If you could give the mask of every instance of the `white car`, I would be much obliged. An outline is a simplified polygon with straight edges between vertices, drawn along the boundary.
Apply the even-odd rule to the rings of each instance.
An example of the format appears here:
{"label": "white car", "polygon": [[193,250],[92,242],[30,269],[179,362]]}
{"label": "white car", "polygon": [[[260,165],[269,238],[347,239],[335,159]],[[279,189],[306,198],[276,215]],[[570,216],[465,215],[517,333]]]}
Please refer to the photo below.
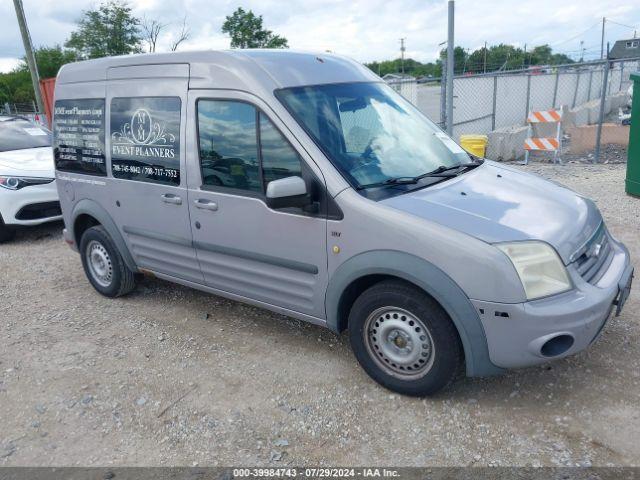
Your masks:
{"label": "white car", "polygon": [[627,92],[628,96],[628,107],[630,108],[632,107],[633,93],[633,88],[634,90],[633,82],[629,87]]}
{"label": "white car", "polygon": [[44,128],[30,122],[24,118],[12,116],[0,116],[0,243],[14,238],[16,226],[29,226],[62,219],[55,179],[54,164],[51,143],[51,133]]}

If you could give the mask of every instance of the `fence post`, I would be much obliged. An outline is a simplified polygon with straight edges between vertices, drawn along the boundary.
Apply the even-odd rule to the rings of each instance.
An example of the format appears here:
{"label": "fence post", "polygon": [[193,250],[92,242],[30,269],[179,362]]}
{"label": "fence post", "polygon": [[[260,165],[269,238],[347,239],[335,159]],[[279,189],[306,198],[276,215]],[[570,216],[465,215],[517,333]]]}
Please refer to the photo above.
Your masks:
{"label": "fence post", "polygon": [[446,117],[446,70],[444,67],[442,70],[440,86],[441,90],[440,109],[440,125],[443,130],[446,129],[447,122]]}
{"label": "fence post", "polygon": [[496,126],[496,118],[497,96],[497,82],[498,76],[494,74],[493,89],[493,96],[492,117],[492,131],[495,130]]}
{"label": "fence post", "polygon": [[[612,82],[608,82],[607,87],[608,87],[607,94],[608,95],[610,96],[611,95],[611,91],[612,83],[614,82],[610,81]],[[613,76],[612,79],[613,81]],[[609,63],[608,61],[607,63]],[[608,60],[608,57],[607,58]]]}
{"label": "fence post", "polygon": [[531,79],[531,75],[529,73],[527,76],[527,92],[525,118],[525,124],[529,114],[530,102]]}
{"label": "fence post", "polygon": [[577,75],[576,84],[572,104],[572,108],[575,108],[580,84],[580,71],[578,71]]}
{"label": "fence post", "polygon": [[556,77],[555,81],[553,99],[553,103],[552,108],[554,108],[555,110],[556,105],[557,95],[559,79],[560,72],[558,68],[556,71]]}
{"label": "fence post", "polygon": [[618,91],[622,91],[623,87],[624,66],[624,61],[621,61],[620,66],[620,85]]}
{"label": "fence post", "polygon": [[588,103],[591,99],[591,94],[593,75],[593,70],[590,70],[589,80],[588,89],[588,96],[587,101]]}
{"label": "fence post", "polygon": [[447,89],[446,93],[447,97],[447,134],[452,137],[453,133],[453,111],[454,107],[453,103],[454,99],[454,66],[455,62],[454,53],[454,19],[455,5],[454,0],[448,0],[448,32],[446,64],[447,72]]}
{"label": "fence post", "polygon": [[598,124],[597,128],[594,161],[594,163],[599,163],[600,153],[601,148],[600,144],[601,142],[602,126],[604,118],[604,113],[607,93],[607,89],[608,77],[610,67],[609,56],[609,43],[607,43],[607,51],[606,62],[604,66],[603,81],[599,114]]}

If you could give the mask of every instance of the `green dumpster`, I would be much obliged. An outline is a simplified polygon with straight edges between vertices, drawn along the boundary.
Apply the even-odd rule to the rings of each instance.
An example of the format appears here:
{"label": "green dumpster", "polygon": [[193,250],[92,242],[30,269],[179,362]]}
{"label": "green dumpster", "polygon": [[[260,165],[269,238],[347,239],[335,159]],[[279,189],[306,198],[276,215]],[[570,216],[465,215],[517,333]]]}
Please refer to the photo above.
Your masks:
{"label": "green dumpster", "polygon": [[630,77],[634,83],[633,92],[634,92],[632,104],[630,133],[628,155],[626,181],[626,193],[636,196],[640,196],[640,72],[636,73],[632,73]]}

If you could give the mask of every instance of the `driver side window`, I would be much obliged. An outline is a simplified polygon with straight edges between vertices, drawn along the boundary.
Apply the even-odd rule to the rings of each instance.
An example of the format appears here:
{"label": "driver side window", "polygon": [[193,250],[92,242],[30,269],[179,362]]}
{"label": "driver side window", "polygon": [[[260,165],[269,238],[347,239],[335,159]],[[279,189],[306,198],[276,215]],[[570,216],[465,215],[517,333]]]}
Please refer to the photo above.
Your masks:
{"label": "driver side window", "polygon": [[204,185],[225,187],[256,192],[262,192],[256,126],[256,108],[247,103],[231,101],[207,100],[198,101],[198,117],[199,149],[203,183]]}
{"label": "driver side window", "polygon": [[274,180],[292,176],[302,176],[302,161],[299,155],[265,114],[249,103],[229,100],[200,100],[197,107],[198,116],[199,153],[202,173],[203,185],[224,187],[264,194],[267,184]]}
{"label": "driver side window", "polygon": [[282,135],[269,119],[260,111],[259,117],[260,135],[260,143],[264,184],[265,190],[267,184],[271,181],[292,176],[302,176],[301,159],[298,154]]}

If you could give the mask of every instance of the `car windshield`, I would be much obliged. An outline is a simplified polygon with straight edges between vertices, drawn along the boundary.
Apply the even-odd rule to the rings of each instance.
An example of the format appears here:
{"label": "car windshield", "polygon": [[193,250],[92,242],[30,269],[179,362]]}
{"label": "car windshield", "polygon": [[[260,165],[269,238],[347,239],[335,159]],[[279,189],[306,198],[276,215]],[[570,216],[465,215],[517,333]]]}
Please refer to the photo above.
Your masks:
{"label": "car windshield", "polygon": [[365,190],[369,187],[383,188],[401,184],[434,171],[450,170],[454,167],[472,162],[472,158],[440,129],[385,83],[345,83],[288,88],[275,93],[292,114],[304,127],[334,164],[355,188]]}
{"label": "car windshield", "polygon": [[5,120],[0,120],[0,152],[51,146],[51,133],[46,129],[21,118],[12,118]]}

